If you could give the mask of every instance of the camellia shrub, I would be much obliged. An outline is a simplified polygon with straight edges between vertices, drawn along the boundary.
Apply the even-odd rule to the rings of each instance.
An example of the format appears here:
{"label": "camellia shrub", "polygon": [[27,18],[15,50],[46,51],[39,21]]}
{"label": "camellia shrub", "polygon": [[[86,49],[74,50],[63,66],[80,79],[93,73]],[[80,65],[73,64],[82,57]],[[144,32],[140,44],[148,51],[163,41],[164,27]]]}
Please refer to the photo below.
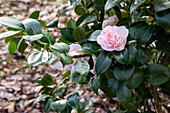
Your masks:
{"label": "camellia shrub", "polygon": [[[6,17],[0,17],[0,24],[1,24],[7,27],[8,31],[0,34],[0,39],[5,38],[5,42],[9,44],[9,50],[10,54],[14,53],[17,49],[22,55],[29,44],[33,48],[30,50],[36,49],[36,52],[30,52],[27,56],[27,62],[33,67],[43,63],[48,66],[51,65],[57,69],[65,72],[62,77],[61,84],[54,84],[53,79],[51,75],[47,75],[36,82],[43,87],[38,92],[42,94],[36,99],[34,103],[45,99],[44,106],[45,112],[51,111],[65,113],[69,113],[72,111],[79,113],[87,113],[94,112],[94,106],[92,101],[81,98],[76,90],[69,94],[66,91],[75,84],[81,84],[81,88],[85,84],[90,85],[97,96],[99,89],[104,92],[107,97],[112,99],[118,98],[119,111],[114,111],[119,113],[130,112],[143,112],[148,113],[153,112],[162,113],[166,108],[168,111],[168,101],[163,100],[159,95],[162,93],[165,95],[170,95],[170,81],[169,83],[170,73],[169,67],[170,61],[170,2],[167,0],[70,0],[70,5],[63,7],[58,14],[58,17],[54,20],[46,25],[44,21],[38,19],[40,11],[33,12],[28,19],[21,21]],[[70,18],[67,23],[67,27],[62,28],[58,28],[58,22],[60,22],[60,17],[70,10],[74,10],[79,17],[77,20]],[[59,29],[62,36],[56,43],[54,38],[49,32],[48,28],[53,28],[58,31]],[[71,77],[72,83],[67,83]]]}

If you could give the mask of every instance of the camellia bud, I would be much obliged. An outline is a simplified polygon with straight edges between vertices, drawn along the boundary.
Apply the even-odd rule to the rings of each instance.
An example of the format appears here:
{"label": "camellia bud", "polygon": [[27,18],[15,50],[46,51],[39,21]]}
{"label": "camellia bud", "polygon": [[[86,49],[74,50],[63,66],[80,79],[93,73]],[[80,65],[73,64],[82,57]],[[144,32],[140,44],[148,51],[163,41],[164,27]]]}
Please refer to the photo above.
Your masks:
{"label": "camellia bud", "polygon": [[117,24],[119,20],[118,19],[116,15],[115,15],[111,17],[109,17],[109,19],[103,21],[102,28],[103,29],[107,26],[113,26]]}

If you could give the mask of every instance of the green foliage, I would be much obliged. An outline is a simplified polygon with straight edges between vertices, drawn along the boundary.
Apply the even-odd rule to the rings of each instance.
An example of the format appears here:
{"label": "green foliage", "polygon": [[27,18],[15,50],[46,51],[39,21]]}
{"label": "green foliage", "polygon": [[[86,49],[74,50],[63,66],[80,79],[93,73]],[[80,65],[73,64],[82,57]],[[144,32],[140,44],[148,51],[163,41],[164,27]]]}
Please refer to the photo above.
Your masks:
{"label": "green foliage", "polygon": [[[74,111],[78,113],[93,113],[93,101],[80,98],[76,90],[77,90],[85,85],[91,85],[93,91],[98,95],[98,90],[103,91],[108,98],[113,98],[117,97],[120,104],[118,108],[120,113],[129,112],[133,112],[139,110],[149,112],[149,109],[154,105],[155,112],[162,112],[161,108],[163,105],[166,109],[167,104],[161,103],[163,100],[159,100],[158,93],[159,92],[169,95],[169,91],[170,63],[169,58],[170,46],[170,4],[169,0],[99,0],[70,0],[70,5],[65,6],[58,12],[57,17],[46,25],[46,22],[38,19],[40,11],[33,12],[28,19],[23,20],[22,22],[8,17],[0,17],[0,24],[7,27],[8,31],[0,34],[0,39],[5,39],[5,42],[9,44],[8,48],[11,55],[18,50],[23,55],[26,48],[31,44],[31,49],[26,58],[28,63],[33,67],[43,63],[50,65],[61,64],[60,68],[65,71],[65,66],[70,66],[68,70],[63,74],[61,83],[55,84],[51,75],[47,75],[36,82],[43,87],[39,91],[42,96],[38,96],[34,103],[44,100],[44,111],[47,112],[51,111],[54,112],[69,113]],[[65,15],[66,11],[74,9],[75,13],[79,16],[77,20],[70,18],[67,23],[67,26],[63,28],[59,28],[58,24],[61,16]],[[112,23],[120,28],[116,31],[112,32],[108,29],[104,31],[101,24],[106,24],[110,25]],[[55,43],[55,39],[50,32],[50,28],[61,32],[62,37]],[[99,35],[107,37],[100,46],[98,39]],[[116,23],[114,19],[108,21],[107,19],[115,14],[120,22]],[[126,26],[128,33],[128,37],[124,37],[126,31],[120,32],[123,28],[118,26]],[[77,83],[82,84],[70,92],[69,89]],[[118,50],[109,51],[109,47],[114,47]],[[149,99],[154,101],[147,103]],[[72,49],[73,44],[77,46]],[[37,51],[32,52],[33,48]],[[72,82],[67,81],[71,78]],[[107,46],[107,48],[103,48],[103,46]],[[68,94],[68,89],[71,94]],[[119,43],[116,46],[115,43]]]}

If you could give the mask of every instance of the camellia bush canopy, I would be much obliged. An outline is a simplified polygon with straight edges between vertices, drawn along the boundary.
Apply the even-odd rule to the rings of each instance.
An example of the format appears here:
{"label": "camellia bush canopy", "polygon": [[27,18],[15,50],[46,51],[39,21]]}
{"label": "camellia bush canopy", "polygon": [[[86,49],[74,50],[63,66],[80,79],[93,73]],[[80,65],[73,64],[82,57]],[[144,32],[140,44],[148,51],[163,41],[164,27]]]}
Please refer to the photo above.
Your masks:
{"label": "camellia bush canopy", "polygon": [[[36,82],[43,87],[38,91],[42,96],[38,96],[34,103],[38,102],[45,99],[44,106],[44,111],[47,112],[51,111],[65,113],[75,112],[80,113],[90,113],[94,112],[94,106],[92,101],[80,98],[78,92],[67,93],[68,89],[74,84],[90,85],[97,96],[99,90],[103,91],[107,97],[113,99],[117,98],[119,102],[119,111],[114,111],[118,113],[131,112],[139,112],[150,113],[154,112],[161,113],[166,109],[168,110],[168,102],[163,100],[159,97],[159,93],[170,96],[170,84],[169,80],[170,76],[170,8],[170,0],[70,0],[70,5],[64,6],[58,13],[56,19],[47,24],[43,20],[38,19],[40,11],[36,11],[31,14],[29,18],[22,21],[6,17],[0,17],[0,24],[7,27],[8,31],[0,34],[0,39],[5,39],[5,43],[9,43],[9,53],[13,54],[17,49],[22,55],[29,44],[33,48],[30,50],[36,49],[36,51],[29,53],[26,58],[31,67],[37,66],[42,63],[46,66],[52,65],[57,69],[65,72],[62,77],[62,82],[59,84],[54,84],[53,79],[51,75],[46,75],[41,79]],[[58,24],[60,21],[60,17],[70,10],[74,10],[79,17],[77,20],[70,18],[67,23],[67,27],[62,28],[58,28]],[[59,30],[62,35],[58,41],[56,42],[54,37],[49,32],[48,28],[53,28]],[[72,83],[67,84],[70,77],[72,82]]]}

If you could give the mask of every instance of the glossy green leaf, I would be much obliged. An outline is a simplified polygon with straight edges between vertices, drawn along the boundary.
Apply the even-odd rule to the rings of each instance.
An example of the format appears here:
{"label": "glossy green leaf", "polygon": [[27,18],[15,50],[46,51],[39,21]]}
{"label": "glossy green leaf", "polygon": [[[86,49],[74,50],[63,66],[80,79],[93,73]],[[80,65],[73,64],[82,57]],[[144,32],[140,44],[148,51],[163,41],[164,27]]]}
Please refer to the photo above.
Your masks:
{"label": "glossy green leaf", "polygon": [[121,84],[118,88],[116,94],[117,97],[120,102],[125,102],[132,99],[132,91],[129,89],[123,84]]}
{"label": "glossy green leaf", "polygon": [[42,29],[41,25],[37,20],[33,19],[27,19],[22,22],[24,24],[25,28],[26,31],[28,35],[32,35],[41,34],[42,33]]}
{"label": "glossy green leaf", "polygon": [[62,79],[63,80],[68,77],[70,76],[71,72],[69,69],[68,71],[67,71],[63,74]]}
{"label": "glossy green leaf", "polygon": [[82,48],[85,49],[92,51],[97,51],[98,49],[98,48],[95,44],[91,43],[87,43],[83,45]]}
{"label": "glossy green leaf", "polygon": [[143,3],[146,1],[144,0],[136,0],[134,1],[133,1],[130,7],[130,13],[131,13],[136,9]]}
{"label": "glossy green leaf", "polygon": [[74,43],[75,40],[73,36],[73,29],[69,28],[61,28],[60,31],[61,29],[61,33],[63,37],[64,38],[69,41],[73,41]]}
{"label": "glossy green leaf", "polygon": [[74,42],[69,41],[62,37],[56,42],[61,43],[61,42],[64,43],[69,44],[69,45],[73,43]]}
{"label": "glossy green leaf", "polygon": [[8,32],[4,32],[0,34],[0,39],[6,38],[7,37],[11,37],[16,35],[22,31],[6,31]]}
{"label": "glossy green leaf", "polygon": [[155,0],[154,7],[156,12],[162,11],[170,8],[170,1],[168,0]]}
{"label": "glossy green leaf", "polygon": [[40,80],[37,81],[38,84],[43,86],[54,85],[54,83],[53,79],[51,75],[47,75],[45,76]]}
{"label": "glossy green leaf", "polygon": [[91,82],[91,86],[93,90],[96,94],[97,96],[98,94],[98,90],[100,87],[100,82],[98,77],[97,76],[96,74],[92,79]]}
{"label": "glossy green leaf", "polygon": [[55,42],[55,40],[53,36],[48,32],[44,30],[42,30],[43,37],[39,40],[46,43],[47,43],[51,45],[53,45]]}
{"label": "glossy green leaf", "polygon": [[112,98],[113,96],[113,99],[116,95],[116,91],[120,83],[114,78],[108,78],[105,76],[101,76],[100,79],[100,89],[105,93],[107,97]]}
{"label": "glossy green leaf", "polygon": [[66,108],[67,104],[67,100],[58,100],[56,101],[51,104],[51,106],[52,110],[57,112],[61,112],[62,111]]}
{"label": "glossy green leaf", "polygon": [[130,37],[129,38],[133,40],[138,40],[136,41],[140,44],[146,43],[151,37],[154,29],[153,26],[149,25],[145,22],[136,22],[134,23],[130,26],[129,31]]}
{"label": "glossy green leaf", "polygon": [[50,53],[46,51],[37,51],[39,52],[35,52],[29,55],[27,59],[28,64],[30,64],[32,66],[36,66],[43,63],[49,61],[47,60],[51,57],[51,53]]}
{"label": "glossy green leaf", "polygon": [[17,30],[22,30],[23,32],[25,28],[23,24],[19,21],[11,18],[5,17],[0,17],[0,24],[1,24],[7,27],[13,28]]}
{"label": "glossy green leaf", "polygon": [[51,107],[51,105],[54,101],[54,99],[52,98],[48,98],[44,103],[44,108],[43,106],[45,113],[46,111],[46,113],[50,111]]}
{"label": "glossy green leaf", "polygon": [[[77,0],[77,1],[71,4],[72,5],[65,6],[59,11],[58,16],[58,17],[62,16],[68,11],[72,9],[78,5],[81,1],[82,0]],[[71,0],[73,1],[75,0]]]}
{"label": "glossy green leaf", "polygon": [[170,8],[162,11],[157,12],[155,18],[156,16],[156,19],[160,26],[164,28],[169,28],[170,26],[170,20],[169,22],[170,18]]}
{"label": "glossy green leaf", "polygon": [[72,82],[78,82],[79,83],[86,82],[86,78],[87,80],[86,76],[88,75],[90,68],[89,64],[85,61],[83,60],[79,60],[75,62],[71,70],[71,74]]}
{"label": "glossy green leaf", "polygon": [[153,64],[149,65],[146,69],[145,68],[144,75],[146,83],[153,85],[157,85],[161,84],[165,82],[169,79],[170,73],[168,69],[169,68],[161,64]]}
{"label": "glossy green leaf", "polygon": [[19,52],[23,55],[23,54],[25,50],[28,46],[28,44],[24,42],[23,38],[21,39],[20,39],[17,45],[17,48]]}
{"label": "glossy green leaf", "polygon": [[37,20],[41,25],[42,27],[47,28],[46,26],[46,22],[42,20]]}
{"label": "glossy green leaf", "polygon": [[34,19],[38,19],[40,12],[41,11],[35,11],[28,17]]}
{"label": "glossy green leaf", "polygon": [[96,71],[97,76],[98,75],[104,73],[110,66],[112,62],[112,57],[111,59],[110,53],[100,53],[98,57],[97,58],[95,67]]}
{"label": "glossy green leaf", "polygon": [[104,5],[104,0],[92,0],[94,4],[95,9],[99,12],[100,10],[101,12],[101,10]]}
{"label": "glossy green leaf", "polygon": [[125,82],[126,87],[130,88],[128,89],[133,89],[138,87],[142,82],[143,78],[143,74],[142,70],[136,67],[135,68],[135,69],[129,80]]}
{"label": "glossy green leaf", "polygon": [[8,49],[10,54],[13,54],[17,49],[17,45],[20,39],[19,38],[16,38],[12,39],[12,40],[9,44]]}
{"label": "glossy green leaf", "polygon": [[105,9],[104,7],[105,11],[105,12],[111,8],[112,8],[120,4],[123,0],[108,0],[105,5]]}
{"label": "glossy green leaf", "polygon": [[73,108],[79,108],[79,95],[76,91],[75,93],[71,93],[67,95],[66,99],[69,105]]}
{"label": "glossy green leaf", "polygon": [[63,54],[65,53],[53,52],[53,54],[59,58],[60,58],[61,63],[62,61],[63,66],[70,64],[74,63],[73,62],[72,58],[70,56]]}
{"label": "glossy green leaf", "polygon": [[88,55],[92,54],[93,52],[87,49],[84,49],[83,48],[75,50],[71,52],[70,51],[68,55],[73,56],[71,57],[75,56]]}
{"label": "glossy green leaf", "polygon": [[34,104],[48,97],[50,97],[50,95],[44,94],[43,94],[37,98],[36,99],[33,104]]}
{"label": "glossy green leaf", "polygon": [[46,25],[48,27],[58,27],[58,18],[55,19]]}
{"label": "glossy green leaf", "polygon": [[97,19],[96,15],[89,13],[87,13],[85,14],[80,17],[79,18],[76,23],[76,26],[81,26],[85,24],[91,23],[96,21]]}
{"label": "glossy green leaf", "polygon": [[86,12],[84,8],[83,8],[79,5],[77,5],[74,10],[77,15],[84,15]]}
{"label": "glossy green leaf", "polygon": [[51,45],[51,46],[54,51],[60,52],[66,54],[68,53],[70,48],[68,47],[70,46],[64,43],[58,43],[54,45]]}
{"label": "glossy green leaf", "polygon": [[86,100],[83,98],[81,98],[79,102],[80,109],[81,111],[85,111],[94,106],[92,100]]}
{"label": "glossy green leaf", "polygon": [[67,24],[67,27],[73,29],[77,28],[76,27],[76,21],[74,19],[70,18]]}
{"label": "glossy green leaf", "polygon": [[88,39],[90,41],[97,41],[97,37],[101,34],[101,30],[97,30],[93,32]]}
{"label": "glossy green leaf", "polygon": [[43,34],[38,34],[36,35],[26,35],[22,37],[24,39],[28,41],[30,42],[28,43],[34,42],[32,41],[36,41],[42,38],[43,38]]}
{"label": "glossy green leaf", "polygon": [[82,27],[76,27],[73,32],[73,35],[76,40],[80,42],[86,38],[85,35],[85,33]]}
{"label": "glossy green leaf", "polygon": [[[120,103],[123,107],[129,111],[135,111],[136,110],[138,106],[137,105],[136,100],[137,99],[133,98],[127,101],[121,101]],[[129,113],[134,113],[132,112],[126,112]]]}
{"label": "glossy green leaf", "polygon": [[114,57],[119,63],[124,64],[133,64],[133,63],[135,60],[137,55],[137,51],[136,48],[130,45],[128,47],[121,51],[117,51],[113,52]]}
{"label": "glossy green leaf", "polygon": [[141,48],[137,49],[137,54],[136,59],[137,63],[145,64],[147,60],[148,56],[146,50]]}
{"label": "glossy green leaf", "polygon": [[116,64],[115,66],[114,64],[114,74],[115,78],[119,81],[126,81],[131,77],[134,70],[134,66],[132,65],[127,65],[123,64],[125,65],[120,64]]}

